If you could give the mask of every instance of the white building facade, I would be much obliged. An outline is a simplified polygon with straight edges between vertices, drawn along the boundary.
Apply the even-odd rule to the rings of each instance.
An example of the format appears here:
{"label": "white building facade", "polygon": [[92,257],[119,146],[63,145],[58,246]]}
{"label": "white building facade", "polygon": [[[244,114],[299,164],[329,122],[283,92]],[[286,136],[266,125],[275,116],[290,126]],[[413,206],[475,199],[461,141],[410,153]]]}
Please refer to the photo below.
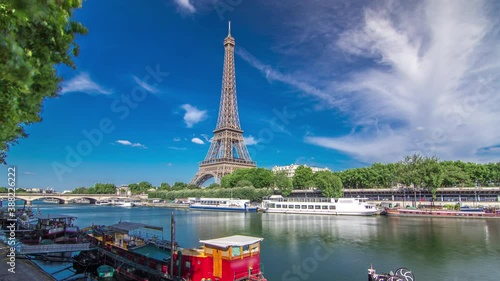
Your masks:
{"label": "white building facade", "polygon": [[330,169],[326,167],[325,168],[313,167],[311,167],[306,165],[290,164],[292,165],[282,166],[274,166],[272,169],[273,173],[283,172],[288,176],[286,177],[292,178],[295,174],[296,169],[300,166],[303,166],[311,168],[312,172],[315,173],[321,171],[330,171]]}

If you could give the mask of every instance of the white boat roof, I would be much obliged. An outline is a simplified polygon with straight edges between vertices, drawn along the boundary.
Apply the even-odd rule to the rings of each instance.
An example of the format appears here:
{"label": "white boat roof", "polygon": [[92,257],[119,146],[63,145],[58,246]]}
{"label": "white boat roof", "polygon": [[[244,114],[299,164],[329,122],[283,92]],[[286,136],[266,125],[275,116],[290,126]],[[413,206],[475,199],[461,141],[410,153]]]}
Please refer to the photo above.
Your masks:
{"label": "white boat roof", "polygon": [[263,240],[263,238],[239,235],[233,235],[235,236],[231,236],[214,239],[206,240],[200,240],[200,244],[201,243],[222,248],[227,248],[233,246],[243,246],[252,244]]}
{"label": "white boat roof", "polygon": [[188,200],[201,200],[222,201],[239,201],[237,200],[249,201],[248,199],[230,198],[214,198],[196,197],[189,197]]}

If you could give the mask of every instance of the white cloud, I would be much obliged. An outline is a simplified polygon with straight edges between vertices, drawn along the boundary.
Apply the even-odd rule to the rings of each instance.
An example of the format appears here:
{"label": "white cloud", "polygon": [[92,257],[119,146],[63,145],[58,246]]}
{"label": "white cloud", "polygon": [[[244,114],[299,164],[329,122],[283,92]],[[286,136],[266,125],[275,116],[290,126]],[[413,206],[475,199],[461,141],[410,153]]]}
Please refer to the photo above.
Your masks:
{"label": "white cloud", "polygon": [[199,138],[195,137],[191,139],[192,142],[196,144],[200,144],[203,145],[204,143],[204,141]]}
{"label": "white cloud", "polygon": [[29,176],[34,175],[35,175],[35,173],[27,171],[22,174],[24,174]]}
{"label": "white cloud", "polygon": [[[307,135],[304,140],[309,143],[341,151],[365,162],[381,161],[385,162],[401,160],[404,156],[417,152],[427,155],[435,155],[442,159],[460,159],[466,161],[499,161],[493,150],[481,148],[498,146],[500,140],[500,117],[498,113],[500,81],[500,54],[498,6],[489,1],[426,1],[412,2],[376,1],[361,9],[346,9],[357,11],[359,15],[351,15],[352,20],[338,21],[335,16],[346,10],[345,6],[338,10],[326,8],[320,1],[313,1],[301,6],[291,20],[296,28],[295,33],[303,35],[303,41],[287,48],[303,55],[306,47],[309,58],[298,68],[289,70],[293,75],[279,73],[249,56],[239,54],[252,65],[267,75],[268,79],[287,83],[334,109],[347,115],[352,126],[351,133],[341,136]],[[339,75],[338,69],[340,59],[345,71]],[[319,23],[314,25],[308,24],[313,17]]]}
{"label": "white cloud", "polygon": [[155,94],[153,93],[158,93],[159,91],[158,89],[142,80],[141,80],[137,77],[133,75],[132,76],[133,78],[136,83],[145,90],[149,92]]}
{"label": "white cloud", "polygon": [[118,140],[115,142],[122,145],[134,147],[147,148],[145,145],[138,143],[133,143],[127,140]]}
{"label": "white cloud", "polygon": [[188,128],[192,127],[196,124],[206,119],[207,117],[207,111],[205,110],[199,110],[195,107],[188,104],[185,104],[180,107],[186,111],[184,115],[184,120]]}
{"label": "white cloud", "polygon": [[81,92],[91,94],[111,94],[112,92],[103,88],[99,85],[93,81],[91,79],[88,73],[80,73],[80,74],[67,81],[63,82],[61,92],[61,94],[72,92]]}
{"label": "white cloud", "polygon": [[244,137],[244,141],[247,146],[255,145],[258,144],[258,140],[257,140],[252,136],[251,135],[247,137]]}
{"label": "white cloud", "polygon": [[177,142],[181,141],[181,138],[180,137],[176,137],[172,140],[175,142]]}
{"label": "white cloud", "polygon": [[170,146],[167,148],[174,150],[185,150],[188,148],[184,147],[178,147],[174,146]]}
{"label": "white cloud", "polygon": [[174,0],[178,7],[184,11],[191,13],[195,13],[196,11],[195,7],[191,4],[190,0]]}
{"label": "white cloud", "polygon": [[245,50],[241,48],[237,48],[236,52],[239,56],[261,72],[265,76],[268,81],[278,81],[288,85],[296,89],[322,100],[327,100],[331,104],[335,104],[335,100],[334,97],[308,83],[301,81],[297,78],[291,75],[287,75],[280,72],[274,69],[270,66],[263,63]]}
{"label": "white cloud", "polygon": [[206,142],[211,143],[213,138],[213,137],[208,138],[210,137],[206,134],[201,134],[202,138],[203,137]]}

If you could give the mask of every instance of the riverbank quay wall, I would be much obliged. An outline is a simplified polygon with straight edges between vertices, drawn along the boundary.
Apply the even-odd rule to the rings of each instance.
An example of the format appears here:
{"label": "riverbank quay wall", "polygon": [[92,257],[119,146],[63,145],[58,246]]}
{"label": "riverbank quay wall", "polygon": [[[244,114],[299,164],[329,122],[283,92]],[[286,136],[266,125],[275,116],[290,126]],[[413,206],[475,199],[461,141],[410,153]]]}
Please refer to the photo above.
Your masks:
{"label": "riverbank quay wall", "polygon": [[27,259],[22,258],[22,255],[16,255],[15,264],[15,274],[9,271],[9,266],[6,262],[9,246],[4,243],[0,240],[0,256],[2,260],[0,263],[0,280],[5,281],[17,281],[22,280],[26,281],[30,280],[43,281],[55,281],[56,279],[46,272],[33,262]]}

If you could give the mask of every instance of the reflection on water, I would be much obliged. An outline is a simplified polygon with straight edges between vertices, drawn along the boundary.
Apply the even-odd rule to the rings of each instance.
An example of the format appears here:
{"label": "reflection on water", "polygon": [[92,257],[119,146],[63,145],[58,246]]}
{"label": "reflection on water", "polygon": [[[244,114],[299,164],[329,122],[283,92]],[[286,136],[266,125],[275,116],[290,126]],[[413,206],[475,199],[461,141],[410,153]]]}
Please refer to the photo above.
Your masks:
{"label": "reflection on water", "polygon": [[[103,206],[60,205],[40,206],[41,213],[57,213],[78,216],[77,224],[82,227],[93,224],[113,224],[119,221],[131,221],[164,226],[164,239],[169,239],[170,212],[175,212],[177,229],[176,239],[182,247],[197,247],[199,240],[238,234],[264,237],[262,253],[262,260],[266,277],[271,281],[326,280],[330,281],[359,280],[366,280],[366,270],[372,262],[379,272],[393,270],[403,266],[413,270],[418,281],[447,280],[497,280],[500,273],[500,220],[431,218],[363,217],[278,214],[211,212],[142,207],[130,208]],[[59,266],[44,264],[48,272],[55,272]],[[58,274],[56,278],[63,279],[64,275]]]}

